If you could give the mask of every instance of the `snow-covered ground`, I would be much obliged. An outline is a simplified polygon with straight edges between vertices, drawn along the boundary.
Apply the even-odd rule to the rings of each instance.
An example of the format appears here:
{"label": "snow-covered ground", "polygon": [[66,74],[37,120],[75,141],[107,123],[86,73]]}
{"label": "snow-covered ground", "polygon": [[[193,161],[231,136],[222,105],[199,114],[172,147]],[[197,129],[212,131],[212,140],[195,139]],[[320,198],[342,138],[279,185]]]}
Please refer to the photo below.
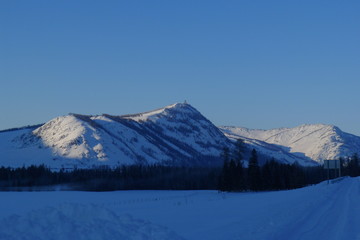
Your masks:
{"label": "snow-covered ground", "polygon": [[255,239],[271,240],[284,239],[288,240],[301,239],[325,239],[329,240],[350,239],[355,240],[360,238],[360,178],[346,178],[330,185],[323,183],[318,185],[289,191],[251,193],[219,193],[215,191],[123,191],[98,193],[88,192],[0,192],[0,239],[125,239]]}

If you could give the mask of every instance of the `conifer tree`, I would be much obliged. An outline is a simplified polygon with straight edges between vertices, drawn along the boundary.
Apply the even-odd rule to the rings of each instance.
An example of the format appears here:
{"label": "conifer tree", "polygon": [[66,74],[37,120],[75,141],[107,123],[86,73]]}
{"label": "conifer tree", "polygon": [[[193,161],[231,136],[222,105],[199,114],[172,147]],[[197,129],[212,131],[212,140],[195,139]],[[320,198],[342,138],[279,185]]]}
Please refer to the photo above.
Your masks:
{"label": "conifer tree", "polygon": [[249,160],[248,173],[249,189],[253,191],[259,191],[261,188],[261,175],[260,168],[258,162],[258,158],[257,153],[255,149],[253,149],[251,153],[251,156]]}
{"label": "conifer tree", "polygon": [[262,168],[263,184],[263,188],[267,190],[277,190],[281,189],[280,182],[280,177],[281,177],[279,172],[280,170],[280,165],[276,162],[274,158],[270,159],[272,160],[266,162]]}
{"label": "conifer tree", "polygon": [[231,191],[238,191],[238,184],[237,180],[238,180],[237,166],[234,160],[235,159],[231,159],[229,163],[228,173],[229,183],[228,190]]}
{"label": "conifer tree", "polygon": [[359,158],[357,153],[355,153],[351,158],[351,159],[349,163],[349,174],[351,177],[355,177],[360,175]]}
{"label": "conifer tree", "polygon": [[244,172],[243,165],[243,154],[245,150],[245,145],[242,139],[237,139],[235,146],[234,156],[235,162],[234,178],[235,184],[234,186],[236,191],[242,191],[246,189],[245,182]]}
{"label": "conifer tree", "polygon": [[231,182],[230,173],[230,169],[229,152],[229,148],[225,147],[223,150],[223,152],[222,156],[224,160],[223,164],[222,171],[220,178],[219,189],[222,191],[227,191],[231,190],[230,188]]}

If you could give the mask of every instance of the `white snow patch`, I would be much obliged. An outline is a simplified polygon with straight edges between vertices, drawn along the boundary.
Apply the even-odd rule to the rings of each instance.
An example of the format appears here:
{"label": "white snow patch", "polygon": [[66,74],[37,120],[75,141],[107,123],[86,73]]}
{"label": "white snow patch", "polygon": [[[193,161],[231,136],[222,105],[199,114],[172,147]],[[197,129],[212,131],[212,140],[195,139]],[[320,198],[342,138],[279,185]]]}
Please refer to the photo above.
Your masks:
{"label": "white snow patch", "polygon": [[150,120],[155,121],[158,119],[159,119],[159,117],[158,115],[162,113],[167,109],[175,107],[178,104],[167,105],[166,107],[151,111],[143,113],[136,114],[134,115],[127,116],[124,118],[129,118],[133,120],[138,122]]}

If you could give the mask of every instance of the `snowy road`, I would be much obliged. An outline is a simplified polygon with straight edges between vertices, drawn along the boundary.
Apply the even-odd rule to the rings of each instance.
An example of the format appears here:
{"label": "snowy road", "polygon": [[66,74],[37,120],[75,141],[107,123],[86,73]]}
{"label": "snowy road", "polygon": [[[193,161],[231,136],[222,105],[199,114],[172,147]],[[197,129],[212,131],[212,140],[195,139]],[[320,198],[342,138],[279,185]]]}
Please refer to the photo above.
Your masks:
{"label": "snowy road", "polygon": [[329,189],[319,189],[324,191],[319,193],[318,197],[308,203],[307,208],[302,212],[295,212],[291,222],[280,229],[278,233],[273,235],[272,239],[304,240],[309,239],[325,239],[329,240],[348,239],[360,239],[360,178],[356,179],[345,179],[343,182],[329,186]]}
{"label": "snowy road", "polygon": [[341,181],[328,185],[324,183],[306,188],[289,191],[253,193],[219,193],[215,191],[124,191],[99,193],[85,192],[0,192],[0,239],[52,239],[56,240],[70,239],[205,239],[280,240],[284,239],[289,240],[325,239],[330,240],[360,240],[360,178],[346,178]]}

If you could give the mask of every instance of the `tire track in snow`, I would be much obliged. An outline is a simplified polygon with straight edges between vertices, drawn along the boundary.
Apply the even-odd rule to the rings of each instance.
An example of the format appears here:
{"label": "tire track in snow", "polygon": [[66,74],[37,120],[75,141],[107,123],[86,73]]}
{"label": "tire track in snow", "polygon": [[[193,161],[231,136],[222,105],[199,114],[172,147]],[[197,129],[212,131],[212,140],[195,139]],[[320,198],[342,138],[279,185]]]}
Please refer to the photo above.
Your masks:
{"label": "tire track in snow", "polygon": [[[334,188],[329,192],[319,192],[320,195],[316,201],[310,204],[304,212],[296,212],[293,219],[298,219],[289,225],[284,227],[281,231],[276,234],[272,239],[302,240],[325,239],[330,240],[353,239],[360,240],[360,230],[357,226],[360,220],[360,208],[358,207],[360,180],[354,181],[344,180],[347,181],[340,184],[335,184],[338,186],[327,186],[330,188]],[[330,193],[329,198],[326,197]]]}

